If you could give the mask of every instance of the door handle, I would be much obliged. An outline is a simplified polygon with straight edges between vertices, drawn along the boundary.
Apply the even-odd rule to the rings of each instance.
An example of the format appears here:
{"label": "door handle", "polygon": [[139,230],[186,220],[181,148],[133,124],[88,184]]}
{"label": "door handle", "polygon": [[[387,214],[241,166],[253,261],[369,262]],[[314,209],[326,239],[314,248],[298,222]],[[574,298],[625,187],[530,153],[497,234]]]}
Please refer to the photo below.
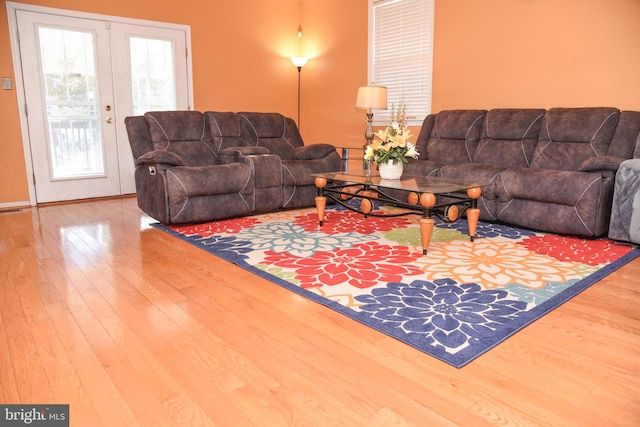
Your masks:
{"label": "door handle", "polygon": [[112,108],[111,105],[106,105],[105,110],[107,111],[111,111]]}
{"label": "door handle", "polygon": [[107,117],[106,122],[108,123],[112,123],[113,121],[112,117]]}

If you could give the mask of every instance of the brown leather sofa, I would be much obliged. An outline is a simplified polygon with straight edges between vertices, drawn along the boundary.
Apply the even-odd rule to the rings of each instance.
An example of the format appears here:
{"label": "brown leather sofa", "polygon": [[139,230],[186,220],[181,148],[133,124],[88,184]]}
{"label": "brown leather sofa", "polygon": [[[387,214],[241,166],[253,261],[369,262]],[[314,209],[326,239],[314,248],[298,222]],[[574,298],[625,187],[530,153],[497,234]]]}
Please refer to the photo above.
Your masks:
{"label": "brown leather sofa", "polygon": [[305,145],[293,120],[278,113],[247,113],[180,111],[147,112],[144,116],[126,117],[125,123],[136,165],[135,177],[138,205],[145,213],[163,223],[168,224],[203,222],[289,208],[313,206],[316,192],[310,173],[340,170],[342,160],[334,147],[328,144]]}
{"label": "brown leather sofa", "polygon": [[640,145],[637,145],[634,159],[625,160],[620,166],[616,174],[616,179],[609,232],[608,237],[614,240],[634,243],[640,245]]}
{"label": "brown leather sofa", "polygon": [[632,158],[640,143],[640,112],[603,108],[508,109],[480,110],[449,110],[426,116],[416,142],[420,156],[418,160],[410,160],[404,173],[448,177],[474,182],[488,183],[479,202],[481,209],[481,219],[506,223],[538,230],[579,236],[594,237],[605,235],[609,227],[616,172],[623,161]]}

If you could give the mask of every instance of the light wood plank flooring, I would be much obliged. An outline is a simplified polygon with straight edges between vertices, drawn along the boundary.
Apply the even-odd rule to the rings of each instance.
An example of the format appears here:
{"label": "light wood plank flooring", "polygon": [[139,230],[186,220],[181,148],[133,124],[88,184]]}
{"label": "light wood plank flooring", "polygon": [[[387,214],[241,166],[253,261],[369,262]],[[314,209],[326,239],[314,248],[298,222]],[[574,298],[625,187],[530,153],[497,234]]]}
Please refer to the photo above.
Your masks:
{"label": "light wood plank flooring", "polygon": [[70,403],[72,426],[471,426],[496,425],[533,426],[640,426],[640,259],[632,262],[465,367],[459,370],[152,228],[132,197],[57,205],[0,213],[0,403]]}

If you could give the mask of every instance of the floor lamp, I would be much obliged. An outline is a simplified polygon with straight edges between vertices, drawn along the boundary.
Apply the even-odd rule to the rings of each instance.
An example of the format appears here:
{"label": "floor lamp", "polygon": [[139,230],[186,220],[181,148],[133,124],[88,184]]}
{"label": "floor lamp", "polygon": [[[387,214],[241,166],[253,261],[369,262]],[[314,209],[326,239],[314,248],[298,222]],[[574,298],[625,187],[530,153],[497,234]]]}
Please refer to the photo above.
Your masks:
{"label": "floor lamp", "polygon": [[297,114],[298,112],[297,123],[298,129],[300,129],[300,97],[301,89],[300,85],[301,81],[301,71],[302,67],[306,65],[309,59],[305,57],[292,57],[291,60],[294,66],[296,66],[298,70],[298,80],[297,97],[298,95],[297,104]]}
{"label": "floor lamp", "polygon": [[[372,127],[373,111],[379,109],[387,109],[387,88],[383,86],[368,85],[370,86],[362,86],[358,88],[356,104],[356,109],[367,109],[367,125],[365,133],[366,143],[364,147],[365,150],[372,142],[374,135]],[[371,166],[369,161],[363,160],[363,170],[370,171]]]}

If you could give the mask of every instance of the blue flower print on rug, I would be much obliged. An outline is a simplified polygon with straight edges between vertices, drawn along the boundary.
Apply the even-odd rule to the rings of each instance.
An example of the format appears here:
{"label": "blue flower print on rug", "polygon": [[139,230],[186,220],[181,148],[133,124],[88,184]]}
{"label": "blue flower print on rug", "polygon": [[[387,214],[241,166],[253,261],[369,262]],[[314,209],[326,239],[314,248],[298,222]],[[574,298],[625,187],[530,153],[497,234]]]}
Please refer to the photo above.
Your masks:
{"label": "blue flower print on rug", "polygon": [[443,279],[433,281],[415,280],[409,284],[401,283],[389,283],[386,287],[374,289],[369,295],[360,295],[354,299],[364,304],[357,308],[373,323],[378,323],[382,330],[393,330],[395,336],[407,335],[422,342],[428,341],[431,346],[439,347],[449,353],[455,353],[471,345],[482,343],[485,338],[495,338],[495,334],[508,322],[518,317],[529,306],[524,302],[512,299],[508,292],[503,290],[483,290],[478,284],[460,284],[450,279]]}
{"label": "blue flower print on rug", "polygon": [[[537,235],[534,231],[506,226],[505,225],[488,223],[484,222],[479,222],[477,226],[476,236],[479,238],[489,238],[502,237],[515,240],[524,237]],[[445,229],[449,228],[457,230],[461,233],[467,235],[469,233],[467,220],[462,219],[452,223],[437,223],[437,227]]]}
{"label": "blue flower print on rug", "polygon": [[250,241],[238,239],[232,236],[213,236],[209,237],[199,237],[193,239],[193,243],[202,247],[206,250],[210,250],[207,248],[213,248],[215,251],[217,256],[231,262],[237,262],[248,259],[247,254],[253,251]]}

